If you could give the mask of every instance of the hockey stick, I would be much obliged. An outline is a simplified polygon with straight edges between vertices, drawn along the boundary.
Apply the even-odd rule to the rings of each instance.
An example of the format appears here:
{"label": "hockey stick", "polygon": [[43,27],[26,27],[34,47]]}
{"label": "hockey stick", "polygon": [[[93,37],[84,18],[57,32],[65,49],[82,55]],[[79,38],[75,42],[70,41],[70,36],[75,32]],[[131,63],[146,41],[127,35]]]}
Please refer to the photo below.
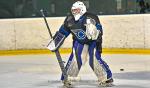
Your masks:
{"label": "hockey stick", "polygon": [[[58,50],[56,50],[55,53],[60,67],[63,75],[64,77],[64,85],[67,81],[68,83],[68,77],[66,69],[65,69],[63,61],[60,54]],[[46,19],[46,17],[44,13],[44,10],[42,8],[40,11],[44,19],[46,25],[51,38],[53,38],[52,34],[49,27],[48,23]]]}

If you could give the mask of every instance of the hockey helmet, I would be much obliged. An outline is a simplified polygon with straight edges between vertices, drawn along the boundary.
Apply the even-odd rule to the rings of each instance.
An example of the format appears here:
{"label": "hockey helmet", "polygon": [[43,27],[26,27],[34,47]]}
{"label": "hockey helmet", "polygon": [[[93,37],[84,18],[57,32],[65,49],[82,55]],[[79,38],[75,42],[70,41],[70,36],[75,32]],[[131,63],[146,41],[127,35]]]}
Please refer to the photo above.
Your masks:
{"label": "hockey helmet", "polygon": [[85,13],[86,13],[87,9],[86,11],[86,7],[83,2],[79,1],[75,2],[72,6],[71,11],[76,21],[79,20],[80,17]]}

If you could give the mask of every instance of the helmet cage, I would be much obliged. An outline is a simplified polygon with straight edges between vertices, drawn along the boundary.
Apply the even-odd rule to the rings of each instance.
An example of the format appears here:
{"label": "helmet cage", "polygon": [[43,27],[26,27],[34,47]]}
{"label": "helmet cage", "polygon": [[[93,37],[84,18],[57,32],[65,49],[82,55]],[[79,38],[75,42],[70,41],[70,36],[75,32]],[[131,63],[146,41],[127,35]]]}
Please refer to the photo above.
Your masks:
{"label": "helmet cage", "polygon": [[80,14],[81,13],[81,9],[79,8],[74,8],[76,9],[71,9],[72,14],[75,15]]}

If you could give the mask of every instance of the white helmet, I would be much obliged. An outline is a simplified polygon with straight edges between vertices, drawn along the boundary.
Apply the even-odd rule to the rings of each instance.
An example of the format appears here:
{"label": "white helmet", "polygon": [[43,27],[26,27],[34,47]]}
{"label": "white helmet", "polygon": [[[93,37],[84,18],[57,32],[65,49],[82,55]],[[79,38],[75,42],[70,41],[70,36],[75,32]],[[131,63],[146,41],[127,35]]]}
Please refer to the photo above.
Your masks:
{"label": "white helmet", "polygon": [[86,13],[87,9],[86,11],[86,7],[83,2],[79,1],[75,2],[72,6],[71,11],[76,21],[79,20],[80,17],[85,13]]}

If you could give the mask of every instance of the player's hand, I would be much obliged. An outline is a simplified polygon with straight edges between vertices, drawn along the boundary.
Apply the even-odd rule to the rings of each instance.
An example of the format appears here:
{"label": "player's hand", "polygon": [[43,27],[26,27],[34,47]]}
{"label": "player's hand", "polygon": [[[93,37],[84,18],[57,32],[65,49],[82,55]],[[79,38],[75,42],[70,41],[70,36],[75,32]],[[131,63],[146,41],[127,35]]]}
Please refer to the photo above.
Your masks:
{"label": "player's hand", "polygon": [[88,39],[96,40],[100,32],[101,31],[97,30],[96,26],[94,24],[90,23],[89,23],[85,25],[86,27],[86,34]]}

